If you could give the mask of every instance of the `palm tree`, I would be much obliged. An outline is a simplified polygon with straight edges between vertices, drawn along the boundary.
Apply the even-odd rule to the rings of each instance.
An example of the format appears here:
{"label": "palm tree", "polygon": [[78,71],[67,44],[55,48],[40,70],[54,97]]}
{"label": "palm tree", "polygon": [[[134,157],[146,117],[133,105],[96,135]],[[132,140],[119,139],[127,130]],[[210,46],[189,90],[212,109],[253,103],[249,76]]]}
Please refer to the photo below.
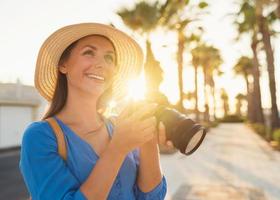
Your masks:
{"label": "palm tree", "polygon": [[151,44],[149,37],[150,33],[158,27],[158,22],[160,18],[159,7],[158,1],[152,4],[146,2],[142,1],[137,3],[133,9],[128,9],[124,8],[117,13],[128,27],[144,36],[146,40],[146,58],[144,66],[146,83],[147,87],[147,99],[157,102],[161,104],[168,104],[168,100],[163,94],[159,92],[159,86],[163,79],[162,74],[163,72],[160,66],[160,63],[156,60],[152,51]]}
{"label": "palm tree", "polygon": [[273,14],[275,14],[275,17],[280,18],[280,0],[258,0],[261,1],[256,3],[262,3],[264,5],[268,6],[272,6],[276,9],[273,11]]}
{"label": "palm tree", "polygon": [[224,115],[224,117],[228,116],[229,110],[229,105],[228,100],[229,98],[227,94],[225,89],[221,89],[221,98],[223,101]]}
{"label": "palm tree", "polygon": [[158,22],[160,17],[158,1],[153,4],[148,3],[144,1],[140,1],[142,2],[137,3],[133,9],[130,9],[124,8],[117,12],[117,13],[122,19],[125,24],[130,28],[135,31],[137,31],[142,35],[146,36],[147,41],[149,39],[148,37],[150,32],[157,28]]}
{"label": "palm tree", "polygon": [[[205,86],[204,87],[205,89],[207,84],[210,87],[212,95],[212,97],[214,100],[214,118],[216,118],[216,110],[215,91],[215,87],[214,74],[219,75],[223,74],[222,73],[219,68],[222,62],[222,59],[219,51],[217,48],[210,46],[206,46],[204,57],[204,61],[202,65],[204,74],[204,82]],[[206,100],[206,105],[210,104],[207,101]],[[206,98],[206,94],[205,92],[205,96]]]}
{"label": "palm tree", "polygon": [[[203,9],[207,7],[209,5],[208,4],[204,2],[200,2],[197,6],[193,7],[187,11],[186,10],[186,9],[189,5],[189,0],[181,1],[183,0],[167,0],[160,10],[162,16],[159,21],[161,25],[166,27],[170,30],[174,31],[174,29],[177,33],[178,45],[177,57],[178,69],[178,78],[179,92],[179,96],[178,109],[183,112],[184,111],[183,102],[183,94],[184,96],[183,87],[183,55],[185,47],[185,44],[187,39],[185,35],[185,30],[189,24],[195,20],[195,19],[190,17],[186,17],[185,14],[190,12],[191,10],[195,10],[195,8]],[[198,16],[198,11],[195,15],[193,16]]]}
{"label": "palm tree", "polygon": [[[187,100],[187,101],[192,103],[192,105],[194,101],[195,103],[195,91],[191,91],[184,93],[184,101]],[[188,113],[191,113],[196,114],[196,112],[194,108],[192,108],[188,110]]]}
{"label": "palm tree", "polygon": [[264,2],[262,1],[255,1],[255,13],[259,30],[262,36],[262,41],[264,45],[264,49],[266,54],[266,58],[268,71],[270,91],[271,97],[271,126],[272,130],[273,130],[280,127],[280,121],[278,112],[277,101],[276,93],[275,76],[275,72],[274,57],[271,42],[271,37],[272,33],[270,29],[270,23],[272,23],[274,18],[269,16],[274,15],[273,11],[266,16],[264,16]]}
{"label": "palm tree", "polygon": [[251,122],[260,123],[264,123],[264,118],[262,108],[261,96],[260,87],[260,83],[259,79],[260,79],[259,65],[257,49],[258,46],[260,41],[257,36],[258,35],[258,31],[257,20],[254,13],[255,11],[254,7],[253,7],[245,0],[242,4],[240,9],[238,13],[237,14],[238,19],[243,19],[240,21],[241,20],[236,20],[235,24],[237,25],[238,31],[241,34],[251,34],[251,47],[253,54],[253,66],[251,71],[254,79],[253,86],[253,91],[249,93],[248,94],[248,99],[250,99],[251,98],[255,100],[252,102],[248,102],[248,110],[250,113],[252,112],[256,113],[251,115],[253,116],[248,116]]}
{"label": "palm tree", "polygon": [[214,79],[214,75],[215,76],[219,77],[223,75],[223,72],[218,69],[217,68],[215,72],[211,77],[211,79],[209,84],[210,84],[212,96],[213,98],[213,108],[214,120],[218,119],[217,118],[216,111],[217,104],[216,97],[216,87]]}
{"label": "palm tree", "polygon": [[[218,74],[217,75],[221,74],[219,67],[222,63],[222,59],[220,55],[219,50],[214,47],[201,43],[195,48],[191,51],[192,55],[192,62],[194,66],[195,70],[196,86],[197,88],[197,69],[199,66],[202,67],[203,71],[204,79],[204,88],[205,106],[205,110],[208,111],[209,106],[208,104],[207,93],[206,89],[207,85],[210,86],[211,91],[214,101],[214,119],[215,117],[216,108],[215,95],[215,89],[214,74]],[[205,112],[205,120],[209,119],[209,113]]]}
{"label": "palm tree", "polygon": [[246,99],[246,95],[240,93],[238,94],[237,94],[235,98],[237,102],[236,105],[236,113],[238,116],[242,116],[241,109],[242,105],[242,101]]}
{"label": "palm tree", "polygon": [[196,119],[198,122],[199,118],[198,101],[198,69],[200,65],[201,61],[200,63],[201,56],[201,52],[199,47],[194,48],[191,52],[192,56],[192,65],[194,66],[195,76],[194,74],[195,78],[195,109]]}
{"label": "palm tree", "polygon": [[251,84],[249,82],[249,75],[253,74],[252,73],[252,69],[254,68],[253,60],[250,58],[245,56],[241,56],[235,65],[233,69],[236,75],[242,75],[244,78],[246,83],[247,93],[247,103],[248,101],[247,108],[247,112],[248,120],[252,122],[254,122],[254,115],[258,114],[256,113],[254,113],[253,104],[253,100],[255,101],[252,94],[253,92]]}
{"label": "palm tree", "polygon": [[153,54],[151,46],[151,44],[147,39],[146,43],[147,51],[146,61],[144,65],[145,77],[146,83],[148,87],[147,88],[147,94],[148,100],[155,102],[161,105],[169,105],[169,103],[167,97],[159,91],[159,87],[161,83],[163,80],[163,70],[161,69],[159,61],[156,60]]}

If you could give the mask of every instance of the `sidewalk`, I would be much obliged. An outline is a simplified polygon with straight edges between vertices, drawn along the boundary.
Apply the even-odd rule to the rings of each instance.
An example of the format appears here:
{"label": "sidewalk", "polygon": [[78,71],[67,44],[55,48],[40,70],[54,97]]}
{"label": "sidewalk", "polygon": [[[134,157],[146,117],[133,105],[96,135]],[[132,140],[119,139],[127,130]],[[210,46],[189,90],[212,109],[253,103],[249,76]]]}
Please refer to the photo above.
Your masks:
{"label": "sidewalk", "polygon": [[212,129],[199,149],[192,156],[185,156],[179,153],[168,155],[161,155],[161,160],[163,171],[167,179],[168,187],[168,192],[166,200],[226,200],[280,200],[280,153],[272,150],[270,146],[257,135],[252,132],[249,128],[242,124],[221,124],[219,127]]}

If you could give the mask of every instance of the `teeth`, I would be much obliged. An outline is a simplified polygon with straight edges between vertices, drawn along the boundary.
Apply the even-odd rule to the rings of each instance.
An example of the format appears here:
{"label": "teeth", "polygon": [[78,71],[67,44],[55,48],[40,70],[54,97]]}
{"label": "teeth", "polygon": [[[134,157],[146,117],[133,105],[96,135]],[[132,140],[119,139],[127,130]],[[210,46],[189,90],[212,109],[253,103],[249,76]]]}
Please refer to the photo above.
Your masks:
{"label": "teeth", "polygon": [[92,78],[93,78],[104,81],[105,79],[106,78],[93,74],[87,74],[87,77]]}

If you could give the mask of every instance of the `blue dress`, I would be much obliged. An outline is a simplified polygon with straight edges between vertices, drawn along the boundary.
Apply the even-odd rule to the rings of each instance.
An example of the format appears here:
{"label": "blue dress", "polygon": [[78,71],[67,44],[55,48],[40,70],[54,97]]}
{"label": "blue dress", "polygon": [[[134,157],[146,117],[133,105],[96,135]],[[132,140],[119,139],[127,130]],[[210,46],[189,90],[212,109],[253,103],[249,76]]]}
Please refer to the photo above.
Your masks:
{"label": "blue dress", "polygon": [[[67,200],[85,200],[86,198],[79,189],[82,184],[88,177],[96,163],[99,157],[89,143],[88,143],[76,134],[65,124],[59,119],[55,117],[63,132],[67,148],[67,161],[65,162],[58,153],[57,148],[57,141],[52,129],[47,121],[42,121],[32,122],[25,130],[22,141],[21,154],[19,166],[25,183],[33,200],[56,200],[60,199]],[[139,150],[138,148],[127,154],[124,160],[108,196],[108,200],[163,200],[167,191],[167,184],[164,175],[161,181],[152,191],[145,193],[140,190],[136,183],[136,177],[139,164]],[[106,127],[111,139],[113,132],[113,124],[108,120],[106,120]]]}

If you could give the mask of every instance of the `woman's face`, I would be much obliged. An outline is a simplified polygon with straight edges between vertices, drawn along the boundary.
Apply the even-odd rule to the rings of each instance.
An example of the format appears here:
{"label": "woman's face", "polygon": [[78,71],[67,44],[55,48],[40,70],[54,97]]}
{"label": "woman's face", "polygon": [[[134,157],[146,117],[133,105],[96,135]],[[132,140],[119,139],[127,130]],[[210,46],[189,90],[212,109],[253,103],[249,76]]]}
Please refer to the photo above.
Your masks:
{"label": "woman's face", "polygon": [[101,36],[93,35],[80,39],[72,50],[69,57],[59,68],[60,72],[66,74],[68,87],[68,90],[78,90],[79,92],[86,93],[92,96],[99,97],[111,84],[113,75],[117,72],[116,65],[116,54],[113,45],[109,40]]}

